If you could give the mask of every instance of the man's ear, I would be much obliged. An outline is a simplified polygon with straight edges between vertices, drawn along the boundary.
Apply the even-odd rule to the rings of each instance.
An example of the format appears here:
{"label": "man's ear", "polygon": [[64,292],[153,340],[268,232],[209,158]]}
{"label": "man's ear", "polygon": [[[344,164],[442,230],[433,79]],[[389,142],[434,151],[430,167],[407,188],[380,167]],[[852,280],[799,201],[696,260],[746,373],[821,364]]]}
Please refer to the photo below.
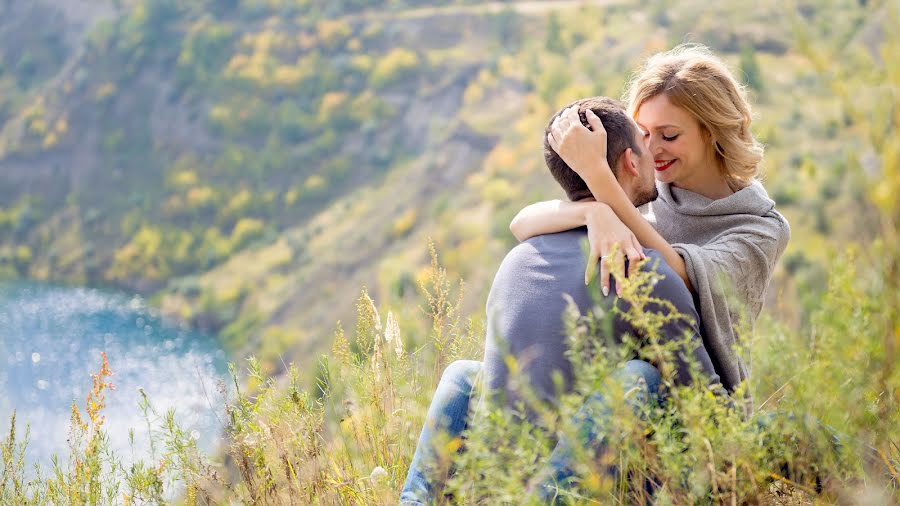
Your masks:
{"label": "man's ear", "polygon": [[620,170],[624,170],[633,177],[639,177],[639,170],[637,164],[637,159],[632,149],[627,147],[625,151],[620,159]]}

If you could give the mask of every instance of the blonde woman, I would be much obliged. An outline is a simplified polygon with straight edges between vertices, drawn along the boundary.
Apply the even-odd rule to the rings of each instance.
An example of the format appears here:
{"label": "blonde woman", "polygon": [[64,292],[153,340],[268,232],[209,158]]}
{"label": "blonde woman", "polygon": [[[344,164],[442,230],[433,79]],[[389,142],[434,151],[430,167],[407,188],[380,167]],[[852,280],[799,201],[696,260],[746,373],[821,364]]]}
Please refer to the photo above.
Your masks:
{"label": "blonde woman", "polygon": [[[605,157],[606,135],[600,120],[590,112],[585,115],[591,129],[583,125],[576,110],[570,108],[552,125],[547,142],[584,180],[598,202],[542,202],[523,209],[512,221],[511,230],[520,241],[533,236],[588,225],[592,259],[602,258],[600,283],[605,293],[609,286],[609,264],[627,258],[638,259],[643,246],[659,251],[694,295],[700,313],[704,341],[724,386],[733,391],[750,373],[736,352],[738,316],[727,303],[726,291],[731,287],[753,322],[760,312],[771,275],[790,238],[790,227],[757,179],[764,150],[750,132],[751,110],[739,83],[720,59],[703,46],[685,45],[649,58],[628,89],[628,110],[643,132],[645,143],[655,161],[659,198],[640,211],[634,207],[614,180]],[[619,244],[619,259],[609,255],[614,244]],[[589,260],[586,278],[596,269]]]}

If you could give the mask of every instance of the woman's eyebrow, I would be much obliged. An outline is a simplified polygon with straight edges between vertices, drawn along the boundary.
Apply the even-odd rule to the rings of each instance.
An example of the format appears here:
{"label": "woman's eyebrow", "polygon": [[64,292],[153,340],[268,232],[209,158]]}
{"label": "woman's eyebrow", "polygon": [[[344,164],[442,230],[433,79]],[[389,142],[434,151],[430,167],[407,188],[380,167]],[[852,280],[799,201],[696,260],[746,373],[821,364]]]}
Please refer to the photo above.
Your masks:
{"label": "woman's eyebrow", "polygon": [[[678,129],[682,128],[677,125],[671,124],[666,124],[662,125],[658,125],[653,127],[652,129],[655,130],[660,130],[668,128],[673,128]],[[639,123],[637,123],[638,127],[642,130],[645,131],[649,130],[643,124]]]}

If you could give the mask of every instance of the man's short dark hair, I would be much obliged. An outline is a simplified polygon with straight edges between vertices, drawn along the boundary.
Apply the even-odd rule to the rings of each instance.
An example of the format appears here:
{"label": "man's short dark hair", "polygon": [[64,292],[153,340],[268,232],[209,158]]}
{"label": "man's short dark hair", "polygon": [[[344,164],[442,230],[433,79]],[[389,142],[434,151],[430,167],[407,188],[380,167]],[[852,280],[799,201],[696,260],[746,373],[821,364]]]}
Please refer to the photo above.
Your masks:
{"label": "man's short dark hair", "polygon": [[547,139],[553,121],[566,109],[574,105],[578,107],[579,115],[582,124],[590,128],[585,116],[585,111],[592,110],[601,120],[607,133],[607,160],[613,173],[617,178],[617,162],[627,148],[631,148],[637,155],[642,154],[642,148],[635,142],[636,128],[632,120],[628,116],[622,103],[616,100],[606,97],[591,97],[574,101],[560,109],[550,120],[545,131],[544,140],[544,153],[545,161],[553,176],[565,191],[569,199],[575,201],[593,196],[582,178],[564,162],[558,154],[551,148]]}

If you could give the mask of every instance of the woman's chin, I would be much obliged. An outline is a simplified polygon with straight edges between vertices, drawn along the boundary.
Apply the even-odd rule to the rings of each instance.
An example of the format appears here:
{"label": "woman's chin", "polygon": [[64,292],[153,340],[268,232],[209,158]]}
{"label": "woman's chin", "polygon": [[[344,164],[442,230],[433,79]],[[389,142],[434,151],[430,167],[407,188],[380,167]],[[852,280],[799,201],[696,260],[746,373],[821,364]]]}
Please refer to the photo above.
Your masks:
{"label": "woman's chin", "polygon": [[656,171],[655,175],[656,181],[664,183],[671,183],[674,179],[671,169],[663,171]]}

